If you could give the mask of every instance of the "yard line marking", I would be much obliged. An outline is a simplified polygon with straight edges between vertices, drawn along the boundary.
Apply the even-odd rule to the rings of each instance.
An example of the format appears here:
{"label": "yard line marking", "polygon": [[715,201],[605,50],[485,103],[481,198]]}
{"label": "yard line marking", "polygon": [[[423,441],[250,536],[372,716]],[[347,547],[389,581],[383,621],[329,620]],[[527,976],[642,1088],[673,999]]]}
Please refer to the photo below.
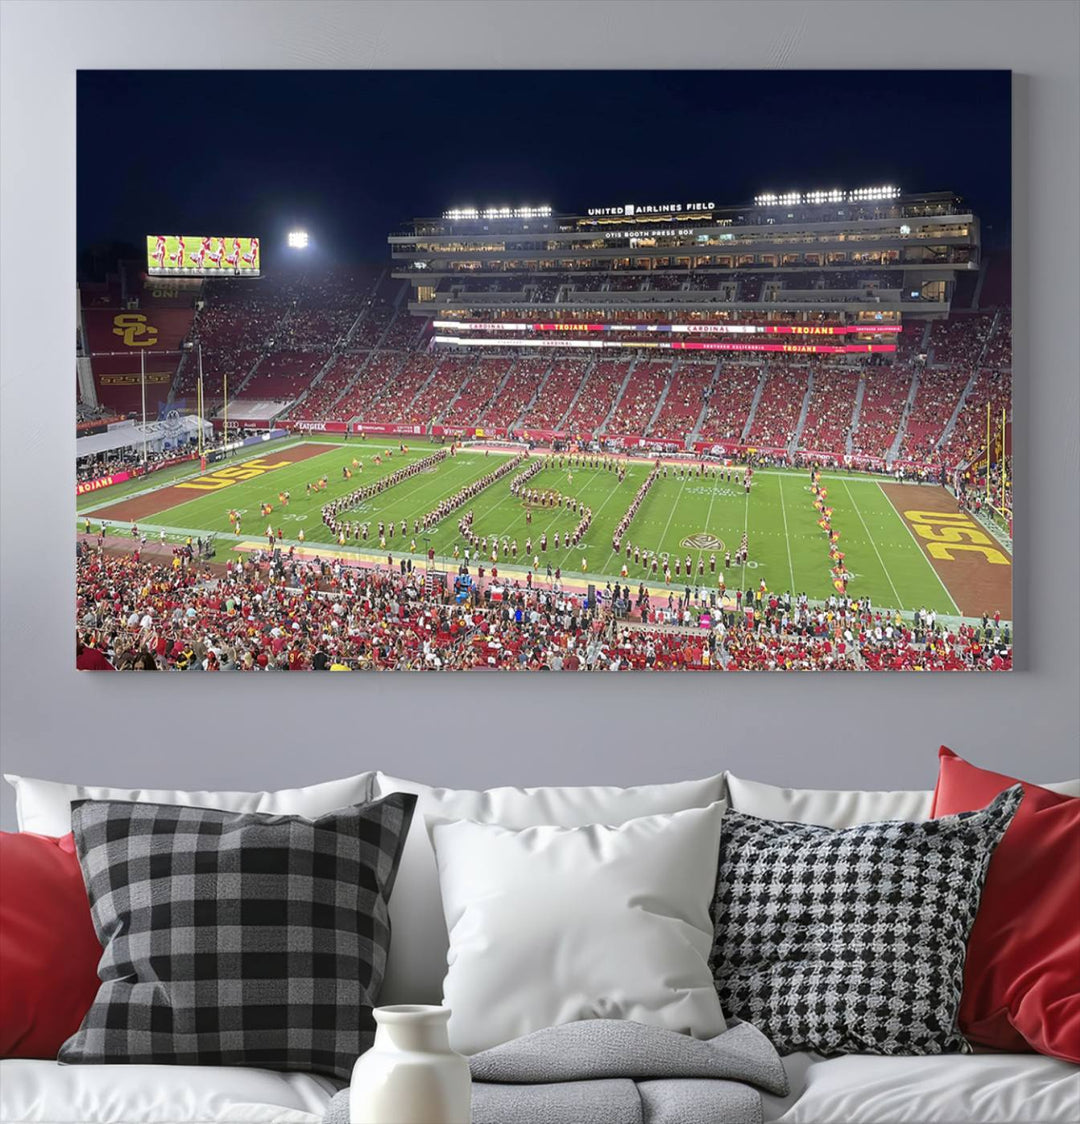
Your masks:
{"label": "yard line marking", "polygon": [[876,542],[867,525],[846,481],[843,482],[850,501],[856,512],[886,576],[897,602],[897,606],[902,612],[905,608],[877,546]]}
{"label": "yard line marking", "polygon": [[[395,502],[406,501],[430,485],[431,480],[421,480],[416,486],[406,491],[398,491],[405,485],[405,480],[387,489],[368,500],[361,501],[361,508],[364,504],[373,503],[383,496],[392,497]],[[346,521],[365,523],[377,523],[379,519],[378,512],[368,515],[362,513],[358,507],[342,508],[341,516],[352,512],[356,513],[356,518]],[[451,467],[447,469],[442,477],[443,481],[447,481],[457,473],[466,468],[476,469],[476,465],[472,460],[464,459],[457,462]],[[435,501],[435,506],[444,498],[448,498],[459,490],[461,486],[452,492],[439,494],[439,499]],[[400,522],[400,518],[391,519],[386,516],[384,511],[383,520],[388,526],[392,521],[396,527]],[[387,472],[373,479],[369,478],[372,483],[376,483],[391,473]],[[461,487],[473,482],[472,478],[464,481]],[[416,519],[415,515],[406,521],[411,524]],[[332,538],[318,541],[337,542]],[[322,526],[320,519],[317,531],[321,530]],[[318,512],[321,516],[321,505]],[[427,475],[422,473],[421,476]]]}
{"label": "yard line marking", "polygon": [[[361,504],[374,502],[380,496],[393,496],[395,500],[399,501],[408,499],[417,493],[424,490],[432,481],[428,480],[418,482],[416,486],[406,491],[397,491],[401,486],[400,484],[390,487],[369,500],[363,500]],[[446,480],[464,467],[471,467],[475,469],[476,465],[472,462],[468,460],[456,461],[455,457],[456,462],[452,468],[448,468],[442,479]],[[445,498],[455,494],[460,488],[460,487],[447,495],[440,494],[439,499],[435,501],[435,506]],[[376,483],[390,473],[384,473],[383,475],[372,480],[372,483]],[[356,511],[358,508],[343,509],[343,513],[347,511]],[[466,486],[474,481],[470,479],[462,486]],[[360,521],[370,522],[370,519],[364,519]],[[425,472],[418,475],[425,476]],[[450,518],[449,515],[443,518]],[[401,520],[395,520],[396,523]]]}
{"label": "yard line marking", "polygon": [[[671,515],[669,516],[668,523],[658,539],[655,549],[655,553],[659,556],[663,553],[663,540],[675,511],[678,502],[677,498],[672,507]],[[604,562],[598,569],[598,573],[606,573],[609,564],[613,559],[617,559],[621,556],[612,549]],[[636,522],[640,526],[645,526],[649,524],[646,521],[640,520],[640,509],[635,515],[626,529],[623,536],[625,538],[629,533],[631,528]],[[637,487],[647,478],[648,474],[647,472],[640,482],[637,482]],[[680,486],[679,496],[681,497],[683,487],[685,487],[685,482]],[[631,494],[630,499],[637,493],[637,488],[635,488]],[[661,477],[656,483],[660,483],[665,478]],[[649,495],[653,494],[651,489]],[[653,471],[650,467],[649,472]],[[632,482],[628,479],[628,483]],[[605,499],[605,506],[607,501]]]}
{"label": "yard line marking", "polygon": [[[608,495],[598,508],[594,509],[593,516],[595,521],[596,516],[603,510],[611,499],[615,497],[618,489],[612,489]],[[604,564],[604,568],[601,568],[598,572],[602,574],[611,558],[616,556],[615,551],[609,552],[609,557]],[[633,482],[628,474],[625,483],[632,484]],[[632,495],[636,495],[636,488],[632,494]],[[625,495],[624,491],[623,495]],[[628,526],[627,530],[629,530]]]}
{"label": "yard line marking", "polygon": [[[714,506],[719,484],[718,479],[714,478],[714,482],[709,506],[707,512],[705,527],[703,529],[707,535],[709,532],[709,525],[711,521],[711,514]],[[697,562],[701,562],[704,555],[704,548],[698,550]]]}
{"label": "yard line marking", "polygon": [[884,491],[879,481],[877,486],[891,509],[908,532],[923,559],[927,564],[937,579],[954,610],[955,614],[962,617],[960,610],[940,575],[926,557],[925,553],[908,524]]}
{"label": "yard line marking", "polygon": [[[749,500],[750,492],[746,490],[745,501],[744,534],[748,536],[749,508]],[[746,571],[747,559],[744,555],[744,561],[742,565],[740,580],[741,587],[745,589],[746,583]]]}
{"label": "yard line marking", "polygon": [[[311,544],[337,545],[337,538],[326,529],[321,520],[321,510],[324,505],[348,494],[352,487],[338,494],[338,489],[345,481],[335,481],[336,487],[328,493],[322,502],[315,498],[315,506],[308,511],[316,523],[311,530]],[[442,481],[453,490],[453,483],[460,478],[465,483],[471,482],[480,462],[480,458],[463,456],[461,460],[455,460],[442,476]],[[415,486],[409,488],[407,479],[363,503],[375,503],[384,498],[392,498],[395,503],[407,501],[414,495],[430,485],[431,479],[422,474]],[[380,467],[384,470],[368,476],[366,482],[362,473],[353,478],[355,488],[368,483],[377,483],[399,467],[388,460]],[[250,502],[255,502],[261,489],[258,481],[246,481],[237,485],[237,491],[232,493],[238,503],[244,502],[244,497],[250,492],[252,498]],[[342,510],[341,515],[346,518],[352,512],[353,516],[345,521],[374,523],[378,521],[378,512],[372,515],[362,515],[355,506]],[[208,497],[200,496],[187,501],[179,507],[202,502]],[[392,521],[396,529],[399,519],[389,519],[384,510],[383,519],[388,524]],[[410,454],[403,467],[414,463],[414,457]],[[343,449],[345,445],[339,446],[330,445],[330,449]],[[471,473],[468,479],[463,479],[465,472]],[[376,454],[368,446],[372,456]],[[322,444],[314,441],[307,444]],[[417,455],[428,455],[425,451]],[[447,493],[439,493],[441,498]],[[227,533],[219,530],[218,534]]]}
{"label": "yard line marking", "polygon": [[786,516],[786,505],[783,490],[783,477],[779,482],[779,486],[782,514],[783,518],[785,543],[789,561],[789,572],[791,579],[791,585],[790,589],[793,596],[796,592],[796,585],[794,577],[793,564],[790,541],[790,534],[788,528],[788,522]]}
{"label": "yard line marking", "polygon": [[[669,516],[659,540],[659,543],[662,548],[671,523],[678,508],[678,505],[686,485],[686,479],[685,476],[681,483],[678,495],[672,505]],[[630,530],[628,525],[627,531]]]}

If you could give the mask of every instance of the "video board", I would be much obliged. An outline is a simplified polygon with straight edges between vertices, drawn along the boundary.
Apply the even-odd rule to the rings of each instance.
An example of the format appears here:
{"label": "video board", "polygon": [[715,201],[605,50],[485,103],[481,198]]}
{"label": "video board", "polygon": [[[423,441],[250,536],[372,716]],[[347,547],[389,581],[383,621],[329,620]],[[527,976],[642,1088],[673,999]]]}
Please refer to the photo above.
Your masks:
{"label": "video board", "polygon": [[257,277],[260,273],[260,250],[258,237],[161,235],[147,235],[147,269],[150,276],[198,277],[227,275]]}

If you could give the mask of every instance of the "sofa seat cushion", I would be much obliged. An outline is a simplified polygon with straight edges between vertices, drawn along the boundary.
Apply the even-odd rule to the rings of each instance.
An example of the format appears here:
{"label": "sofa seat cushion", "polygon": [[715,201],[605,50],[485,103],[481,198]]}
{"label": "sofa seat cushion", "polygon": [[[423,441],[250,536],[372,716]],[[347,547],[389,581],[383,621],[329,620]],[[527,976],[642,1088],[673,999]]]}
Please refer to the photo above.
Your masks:
{"label": "sofa seat cushion", "polygon": [[[854,1056],[827,1059],[799,1052],[783,1059],[792,1090],[787,1098],[764,1096],[764,1118],[767,1124],[981,1124],[1074,1124],[1080,1117],[1080,1066],[1036,1055],[980,1055],[897,1058]],[[329,1100],[342,1084],[329,1078],[248,1068],[156,1065],[94,1065],[60,1066],[50,1060],[9,1059],[0,1062],[0,1123],[5,1124],[320,1124]]]}
{"label": "sofa seat cushion", "polygon": [[10,1059],[0,1061],[0,1120],[5,1124],[319,1124],[330,1099],[342,1083],[325,1077],[241,1067],[203,1067],[172,1065],[85,1065],[63,1066],[48,1060]]}
{"label": "sofa seat cushion", "polygon": [[814,1054],[796,1053],[783,1058],[791,1089],[787,1098],[763,1096],[765,1124],[1073,1124],[1080,1119],[1080,1067],[1066,1062],[1030,1054],[989,1054],[906,1057],[851,1055],[827,1059]]}

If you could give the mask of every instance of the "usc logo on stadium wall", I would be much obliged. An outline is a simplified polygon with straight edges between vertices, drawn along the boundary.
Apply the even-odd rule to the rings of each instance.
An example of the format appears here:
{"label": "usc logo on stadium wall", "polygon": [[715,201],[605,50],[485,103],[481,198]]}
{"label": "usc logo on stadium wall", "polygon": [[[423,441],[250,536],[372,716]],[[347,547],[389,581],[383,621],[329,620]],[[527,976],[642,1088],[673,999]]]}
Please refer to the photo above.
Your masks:
{"label": "usc logo on stadium wall", "polygon": [[147,323],[145,315],[138,313],[123,313],[114,317],[114,323],[113,334],[121,336],[125,345],[131,347],[144,347],[151,346],[158,341],[158,333],[156,327]]}

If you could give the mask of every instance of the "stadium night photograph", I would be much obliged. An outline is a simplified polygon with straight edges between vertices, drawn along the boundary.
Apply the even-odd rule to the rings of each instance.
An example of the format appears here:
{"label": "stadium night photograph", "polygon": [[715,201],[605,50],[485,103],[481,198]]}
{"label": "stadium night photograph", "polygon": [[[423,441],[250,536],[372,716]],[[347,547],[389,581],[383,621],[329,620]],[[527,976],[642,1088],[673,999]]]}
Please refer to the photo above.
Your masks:
{"label": "stadium night photograph", "polygon": [[[166,98],[157,72],[84,70],[77,75],[76,632],[79,669],[526,671],[1008,671],[1013,649],[1010,75],[1007,70],[907,71],[207,71]],[[113,135],[117,106],[153,104],[153,127]]]}

